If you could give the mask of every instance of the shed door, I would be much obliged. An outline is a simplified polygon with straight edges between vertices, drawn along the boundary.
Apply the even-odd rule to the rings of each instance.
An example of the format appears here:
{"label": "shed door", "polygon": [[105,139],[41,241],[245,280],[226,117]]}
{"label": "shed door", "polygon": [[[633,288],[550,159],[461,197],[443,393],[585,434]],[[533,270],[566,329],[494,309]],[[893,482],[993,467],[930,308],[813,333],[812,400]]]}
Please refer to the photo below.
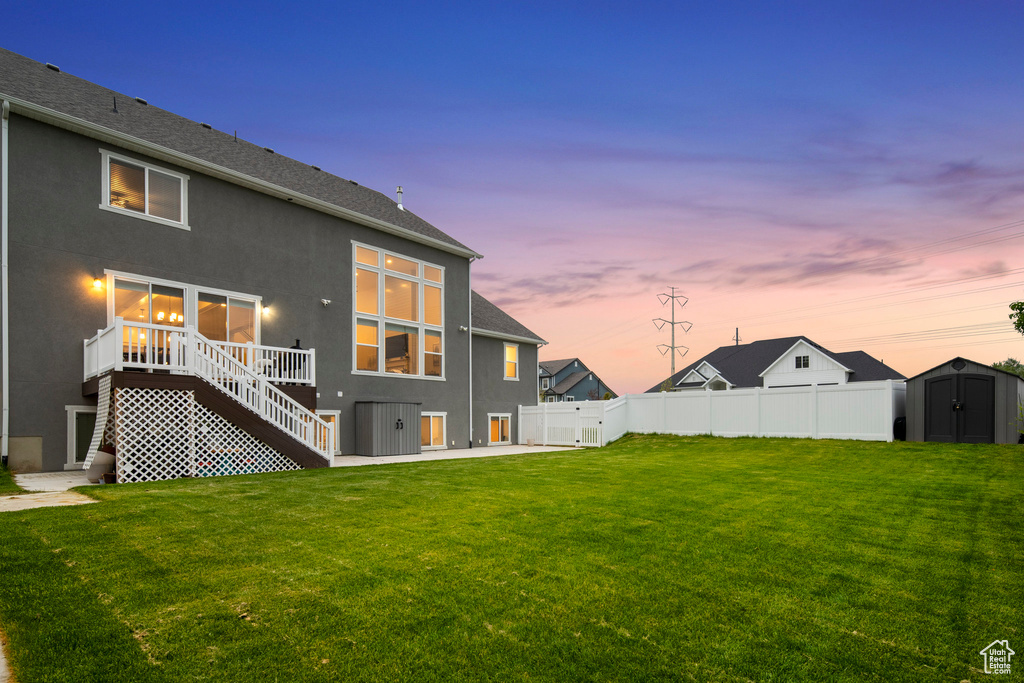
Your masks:
{"label": "shed door", "polygon": [[956,413],[954,406],[956,391],[956,375],[946,375],[925,380],[925,441],[946,442],[952,442],[956,440]]}
{"label": "shed door", "polygon": [[960,407],[958,419],[959,425],[958,441],[969,443],[994,443],[994,376],[969,374],[959,376],[960,386],[958,393]]}

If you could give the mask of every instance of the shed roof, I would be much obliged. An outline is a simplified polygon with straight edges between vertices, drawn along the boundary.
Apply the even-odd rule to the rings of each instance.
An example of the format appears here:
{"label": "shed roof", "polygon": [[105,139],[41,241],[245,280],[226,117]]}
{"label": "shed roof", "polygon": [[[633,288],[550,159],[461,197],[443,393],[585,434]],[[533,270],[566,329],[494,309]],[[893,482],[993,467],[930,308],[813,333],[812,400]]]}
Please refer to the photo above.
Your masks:
{"label": "shed roof", "polygon": [[[960,360],[978,366],[994,373],[1001,373],[1017,379],[1021,381],[1024,381],[1019,375],[994,367],[990,365],[962,357],[958,356],[939,364],[912,377],[907,380],[909,382],[940,369],[944,366],[951,366],[955,361]],[[952,372],[956,372],[954,369]]]}
{"label": "shed roof", "polygon": [[187,166],[187,158],[244,175],[286,190],[300,197],[308,197],[355,214],[354,220],[362,216],[423,238],[459,253],[479,256],[463,244],[408,210],[399,209],[395,201],[381,193],[274,152],[226,132],[219,131],[62,71],[57,71],[19,54],[0,48],[0,96],[11,101],[13,112],[31,117],[40,117],[51,112],[68,117],[66,127],[73,128],[72,121],[85,122],[122,136],[128,136],[148,145],[185,155],[181,164]]}

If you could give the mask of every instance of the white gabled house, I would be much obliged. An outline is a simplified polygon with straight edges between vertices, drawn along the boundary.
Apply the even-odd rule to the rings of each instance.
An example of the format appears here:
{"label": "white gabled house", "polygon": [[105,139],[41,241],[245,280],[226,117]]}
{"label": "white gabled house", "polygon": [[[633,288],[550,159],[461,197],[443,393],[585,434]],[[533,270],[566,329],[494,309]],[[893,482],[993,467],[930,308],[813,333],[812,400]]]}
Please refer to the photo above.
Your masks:
{"label": "white gabled house", "polygon": [[[723,391],[747,388],[769,388],[841,385],[856,382],[906,379],[903,375],[862,351],[835,353],[805,337],[799,336],[758,341],[750,344],[720,347],[670,377],[671,391]],[[647,391],[652,394],[660,391],[664,381]]]}

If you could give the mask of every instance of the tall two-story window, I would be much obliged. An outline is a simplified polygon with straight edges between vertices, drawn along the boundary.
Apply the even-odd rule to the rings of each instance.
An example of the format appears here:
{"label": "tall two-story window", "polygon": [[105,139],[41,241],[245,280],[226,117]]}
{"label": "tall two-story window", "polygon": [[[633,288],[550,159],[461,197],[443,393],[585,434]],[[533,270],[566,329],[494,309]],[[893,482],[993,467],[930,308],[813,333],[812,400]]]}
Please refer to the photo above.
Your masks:
{"label": "tall two-story window", "polygon": [[189,229],[187,222],[187,190],[188,176],[113,153],[101,149],[102,167],[102,191],[100,208],[184,229]]}
{"label": "tall two-story window", "polygon": [[354,271],[354,372],[403,375],[416,377],[443,378],[443,304],[444,270],[440,267],[370,246],[353,243]]}

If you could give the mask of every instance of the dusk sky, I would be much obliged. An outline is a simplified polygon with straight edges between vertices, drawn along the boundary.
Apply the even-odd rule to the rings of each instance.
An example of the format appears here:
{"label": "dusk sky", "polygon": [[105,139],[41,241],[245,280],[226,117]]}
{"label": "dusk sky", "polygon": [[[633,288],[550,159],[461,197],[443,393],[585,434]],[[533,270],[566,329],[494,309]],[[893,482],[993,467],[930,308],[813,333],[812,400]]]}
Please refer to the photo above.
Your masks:
{"label": "dusk sky", "polygon": [[1024,339],[1010,325],[1008,303],[1024,298],[1024,10],[1022,2],[819,2],[761,3],[345,3],[16,3],[6,9],[0,46],[212,126],[393,196],[402,184],[406,207],[486,257],[473,267],[474,287],[549,342],[540,358],[579,357],[619,393],[643,391],[667,377],[670,363],[655,347],[670,340],[650,319],[669,315],[655,296],[673,285],[690,298],[681,315],[694,326],[676,341],[691,349],[678,368],[731,341],[737,326],[743,342],[802,334],[836,352],[862,349],[910,377],[958,354],[985,363],[1024,355]]}

